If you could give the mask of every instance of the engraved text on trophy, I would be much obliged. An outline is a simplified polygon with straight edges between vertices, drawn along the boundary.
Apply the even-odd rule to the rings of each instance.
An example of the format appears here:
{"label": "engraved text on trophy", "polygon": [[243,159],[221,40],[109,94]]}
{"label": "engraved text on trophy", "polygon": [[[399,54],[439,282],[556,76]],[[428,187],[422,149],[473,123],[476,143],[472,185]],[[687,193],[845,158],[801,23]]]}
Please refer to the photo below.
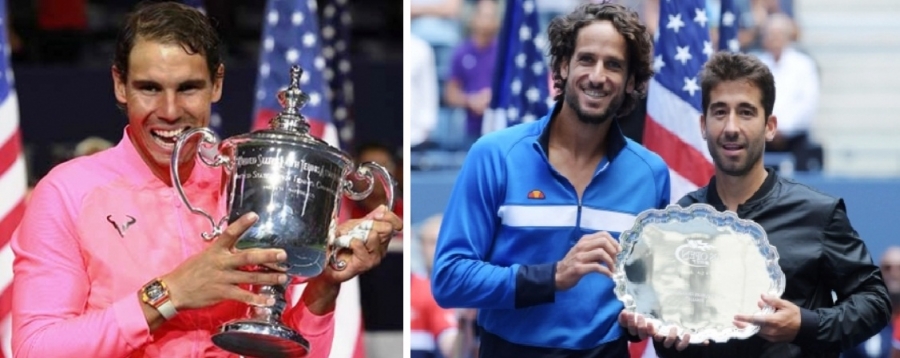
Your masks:
{"label": "engraved text on trophy", "polygon": [[288,255],[287,265],[289,273],[303,277],[311,277],[319,274],[325,266],[325,242],[339,202],[342,168],[315,153],[291,151],[286,148],[247,145],[238,150],[234,158],[234,172],[231,183],[231,188],[229,223],[251,210],[261,217],[256,224],[245,232],[236,244],[236,248],[264,247],[285,249]]}

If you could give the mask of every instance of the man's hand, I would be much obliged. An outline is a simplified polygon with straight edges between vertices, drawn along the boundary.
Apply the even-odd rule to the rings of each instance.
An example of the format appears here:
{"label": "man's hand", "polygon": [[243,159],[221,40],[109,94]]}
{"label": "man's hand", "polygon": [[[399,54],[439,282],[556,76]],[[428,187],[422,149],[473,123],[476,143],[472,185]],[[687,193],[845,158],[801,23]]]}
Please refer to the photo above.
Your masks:
{"label": "man's hand", "polygon": [[331,257],[331,250],[340,249],[336,260],[345,262],[347,266],[342,270],[335,270],[329,262],[320,275],[310,278],[307,286],[303,293],[302,300],[309,310],[316,315],[323,315],[333,311],[341,283],[345,282],[378,265],[386,254],[391,240],[396,233],[402,231],[403,227],[402,220],[384,206],[380,206],[361,219],[350,220],[338,226],[336,230],[336,236],[341,236],[350,232],[364,221],[371,220],[372,226],[365,241],[360,238],[350,241],[350,248],[338,248],[331,244],[326,257]]}
{"label": "man's hand", "polygon": [[257,249],[233,250],[233,246],[239,237],[259,219],[255,213],[248,213],[229,225],[219,237],[208,248],[185,261],[173,271],[163,276],[162,280],[169,286],[170,298],[177,310],[206,307],[227,299],[234,300],[257,306],[266,306],[274,304],[269,296],[255,294],[238,286],[239,284],[266,285],[284,284],[287,280],[287,275],[279,272],[253,272],[241,270],[241,268],[258,265],[273,266],[283,262],[286,258],[286,253],[280,249]]}
{"label": "man's hand", "polygon": [[585,275],[592,272],[600,273],[611,277],[615,267],[615,257],[621,250],[619,245],[608,232],[602,231],[592,234],[584,235],[557,265],[555,281],[557,290],[566,290],[574,286]]}
{"label": "man's hand", "polygon": [[799,307],[791,302],[772,295],[761,295],[761,300],[757,303],[761,309],[767,305],[774,308],[775,312],[771,314],[739,315],[735,315],[734,320],[734,324],[739,328],[744,328],[752,324],[760,327],[758,335],[764,339],[771,342],[790,342],[794,340],[799,332],[801,320],[800,311]]}
{"label": "man's hand", "polygon": [[[674,347],[677,351],[681,351],[689,346],[691,337],[689,333],[685,333],[682,337],[677,337],[677,331],[673,326],[668,330],[668,334],[665,335],[661,332],[657,332],[654,326],[640,314],[632,312],[621,311],[619,315],[619,324],[623,327],[628,330],[629,334],[636,336],[641,340],[651,337],[658,342],[662,341],[665,348],[670,348]],[[708,340],[701,343],[708,346]]]}
{"label": "man's hand", "polygon": [[[664,348],[670,348],[674,347],[677,351],[681,351],[687,348],[690,344],[690,333],[685,333],[681,338],[677,337],[677,331],[675,327],[671,327],[669,330],[668,335],[664,336],[660,334],[654,335],[654,340],[658,342],[662,340]],[[709,345],[709,340],[703,342],[703,345]]]}
{"label": "man's hand", "polygon": [[653,337],[656,333],[655,327],[640,314],[623,310],[620,313],[618,319],[620,325],[628,331],[630,335],[639,337],[640,340],[644,340],[648,337]]}
{"label": "man's hand", "polygon": [[371,228],[368,232],[367,238],[356,237],[357,240],[350,240],[350,248],[330,247],[328,254],[330,258],[331,250],[340,250],[337,255],[337,260],[345,262],[347,267],[338,271],[328,265],[322,274],[314,278],[327,280],[333,283],[342,283],[367,271],[378,265],[386,254],[391,240],[396,233],[403,230],[402,220],[385,206],[380,206],[361,219],[353,219],[339,225],[336,230],[336,236],[341,236],[352,232],[358,226],[366,221],[371,221]]}
{"label": "man's hand", "polygon": [[490,88],[486,88],[472,95],[467,98],[467,106],[474,114],[478,115],[482,115],[484,112],[490,105],[492,94]]}

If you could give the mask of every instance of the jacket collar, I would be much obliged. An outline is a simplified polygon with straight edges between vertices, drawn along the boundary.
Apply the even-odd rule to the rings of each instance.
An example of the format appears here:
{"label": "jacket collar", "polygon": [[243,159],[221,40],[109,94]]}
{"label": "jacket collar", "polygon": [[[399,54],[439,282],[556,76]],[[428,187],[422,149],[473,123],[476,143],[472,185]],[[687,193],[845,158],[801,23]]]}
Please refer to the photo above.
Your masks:
{"label": "jacket collar", "polygon": [[[766,170],[768,174],[766,178],[762,184],[752,196],[744,203],[738,205],[738,212],[743,208],[750,208],[754,207],[764,199],[768,197],[775,187],[777,180],[777,175],[774,170],[774,168],[768,167]],[[707,189],[707,202],[721,212],[727,209],[722,201],[717,192],[715,176],[710,179]]]}
{"label": "jacket collar", "polygon": [[[617,119],[614,118],[606,137],[607,153],[608,160],[612,162],[615,158],[627,144],[626,138],[623,133],[618,123]],[[536,144],[549,159],[549,140],[551,128],[551,124],[555,121],[562,107],[564,100],[556,102],[551,113],[541,119],[544,123]]]}

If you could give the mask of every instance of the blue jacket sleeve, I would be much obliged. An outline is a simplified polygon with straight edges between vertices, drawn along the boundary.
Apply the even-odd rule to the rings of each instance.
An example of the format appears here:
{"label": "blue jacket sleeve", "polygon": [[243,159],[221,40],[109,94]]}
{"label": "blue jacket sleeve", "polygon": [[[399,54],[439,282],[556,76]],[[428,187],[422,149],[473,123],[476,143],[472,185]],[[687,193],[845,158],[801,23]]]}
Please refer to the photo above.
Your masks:
{"label": "blue jacket sleeve", "polygon": [[518,265],[503,267],[490,264],[488,260],[500,222],[498,211],[505,194],[506,173],[504,152],[494,143],[483,138],[472,146],[456,181],[444,214],[436,247],[432,276],[432,289],[434,297],[438,304],[446,308],[515,308],[515,290]]}
{"label": "blue jacket sleeve", "polygon": [[659,169],[655,170],[654,176],[656,180],[657,189],[660,199],[657,209],[665,209],[668,205],[672,204],[671,193],[671,187],[670,172],[667,166],[664,163]]}

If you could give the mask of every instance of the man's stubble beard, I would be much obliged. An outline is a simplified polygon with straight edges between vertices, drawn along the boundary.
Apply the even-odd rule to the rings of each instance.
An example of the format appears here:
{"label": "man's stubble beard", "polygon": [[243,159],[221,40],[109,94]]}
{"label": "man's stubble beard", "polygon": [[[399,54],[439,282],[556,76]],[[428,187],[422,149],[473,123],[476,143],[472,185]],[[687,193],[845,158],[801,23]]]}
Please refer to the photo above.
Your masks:
{"label": "man's stubble beard", "polygon": [[[625,97],[624,91],[615,94],[606,110],[597,115],[588,114],[582,109],[575,91],[581,89],[575,88],[567,88],[565,92],[564,97],[565,104],[569,106],[575,113],[579,121],[586,124],[599,125],[615,117],[618,111],[621,107],[624,101]],[[564,83],[563,88],[566,88],[568,83]]]}

